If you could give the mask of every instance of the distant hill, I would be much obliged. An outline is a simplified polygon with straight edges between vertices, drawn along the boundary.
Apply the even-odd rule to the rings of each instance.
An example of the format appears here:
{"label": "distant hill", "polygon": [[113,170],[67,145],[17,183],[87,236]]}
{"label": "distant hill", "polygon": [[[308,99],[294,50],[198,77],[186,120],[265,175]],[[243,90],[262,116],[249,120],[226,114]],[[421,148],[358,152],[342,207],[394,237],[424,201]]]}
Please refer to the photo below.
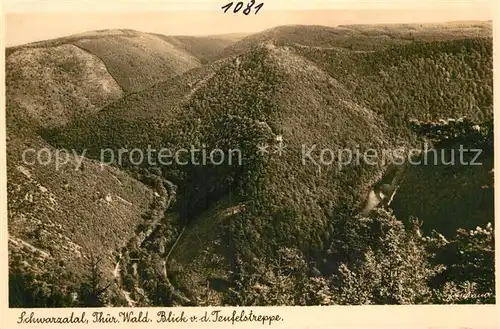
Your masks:
{"label": "distant hill", "polygon": [[159,37],[181,49],[183,49],[191,54],[198,59],[203,64],[213,61],[219,58],[224,49],[232,45],[246,36],[245,34],[230,34],[224,35],[202,36],[168,36],[160,34],[153,34]]}
{"label": "distant hill", "polygon": [[20,115],[41,126],[53,126],[65,123],[77,117],[86,115],[120,98],[124,94],[140,90],[201,65],[199,60],[184,50],[153,35],[130,30],[107,30],[85,33],[58,39],[28,44],[7,49],[6,72],[7,95],[10,105],[17,105]]}
{"label": "distant hill", "polygon": [[51,40],[32,43],[6,49],[8,55],[24,49],[53,47],[68,44],[73,44],[100,58],[105,64],[109,72],[122,88],[126,92],[136,91],[147,87],[157,82],[186,71],[200,65],[199,60],[183,49],[179,49],[174,45],[167,42],[163,39],[151,34],[132,30],[103,30],[88,32]]}
{"label": "distant hill", "polygon": [[18,116],[39,126],[46,127],[56,126],[93,112],[129,93],[139,91],[216,59],[224,49],[243,37],[241,34],[233,34],[201,37],[181,36],[171,36],[145,33],[132,30],[103,30],[88,32],[56,39],[7,48],[6,72],[7,92],[10,105],[18,107]]}
{"label": "distant hill", "polygon": [[380,50],[389,46],[406,44],[416,41],[426,41],[449,40],[467,38],[492,37],[492,22],[477,22],[453,22],[442,24],[389,24],[367,25],[340,25],[336,27],[305,25],[297,25],[281,26],[269,29],[259,33],[253,34],[245,38],[224,50],[221,56],[224,57],[245,52],[252,47],[261,43],[269,42],[278,45],[299,45],[326,48],[347,48],[353,50],[365,51]]}
{"label": "distant hill", "polygon": [[6,60],[6,84],[7,104],[11,113],[22,120],[30,122],[36,126],[57,126],[79,117],[83,117],[122,97],[124,93],[121,87],[109,73],[105,65],[100,58],[87,52],[76,46],[69,44],[63,44],[58,46],[43,48],[28,48],[12,53]]}
{"label": "distant hill", "polygon": [[180,74],[200,65],[199,60],[186,51],[166,42],[162,39],[150,34],[134,31],[127,30],[124,35],[114,35],[110,37],[104,38],[81,39],[75,42],[76,45],[100,57],[106,65],[110,73],[126,92],[138,91],[173,76]]}

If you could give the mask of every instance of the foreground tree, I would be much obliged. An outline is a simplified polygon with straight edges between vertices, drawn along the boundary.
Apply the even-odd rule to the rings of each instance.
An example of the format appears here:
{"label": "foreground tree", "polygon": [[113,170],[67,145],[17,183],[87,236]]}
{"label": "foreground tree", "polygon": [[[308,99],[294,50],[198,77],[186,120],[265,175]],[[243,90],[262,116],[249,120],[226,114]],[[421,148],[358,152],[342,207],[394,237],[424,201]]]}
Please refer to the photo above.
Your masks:
{"label": "foreground tree", "polygon": [[473,230],[458,229],[455,239],[447,241],[442,235],[435,233],[427,238],[427,242],[436,254],[435,261],[445,269],[433,279],[432,285],[435,289],[434,302],[452,304],[491,304],[495,303],[494,230],[490,223],[483,228],[479,227]]}
{"label": "foreground tree", "polygon": [[87,272],[83,281],[79,289],[79,298],[80,306],[87,307],[102,307],[106,305],[108,297],[106,292],[112,283],[104,284],[103,275],[100,264],[102,260],[101,258],[96,258],[92,253],[86,264],[86,268]]}
{"label": "foreground tree", "polygon": [[399,221],[389,212],[380,209],[367,218],[355,218],[355,229],[358,235],[358,246],[362,246],[361,255],[358,259],[351,259],[349,263],[341,263],[337,271],[332,278],[332,288],[335,303],[352,305],[365,304],[420,304],[429,302],[432,294],[427,282],[440,270],[429,262],[429,255],[425,248],[419,227],[416,223],[411,229],[406,230],[403,223]]}

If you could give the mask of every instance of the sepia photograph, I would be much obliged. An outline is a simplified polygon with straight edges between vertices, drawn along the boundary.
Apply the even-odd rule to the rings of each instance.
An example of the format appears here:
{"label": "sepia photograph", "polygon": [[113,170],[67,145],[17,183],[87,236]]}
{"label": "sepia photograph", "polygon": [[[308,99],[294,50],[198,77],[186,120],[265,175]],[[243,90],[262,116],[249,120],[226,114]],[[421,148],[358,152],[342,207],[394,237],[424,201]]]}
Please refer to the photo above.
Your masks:
{"label": "sepia photograph", "polygon": [[[215,3],[213,11],[72,13],[25,12],[5,13],[5,100],[8,250],[8,302],[10,308],[91,308],[206,307],[495,304],[495,245],[493,112],[493,13],[483,9],[326,10],[266,11],[266,1]],[[19,321],[35,321],[23,312]]]}

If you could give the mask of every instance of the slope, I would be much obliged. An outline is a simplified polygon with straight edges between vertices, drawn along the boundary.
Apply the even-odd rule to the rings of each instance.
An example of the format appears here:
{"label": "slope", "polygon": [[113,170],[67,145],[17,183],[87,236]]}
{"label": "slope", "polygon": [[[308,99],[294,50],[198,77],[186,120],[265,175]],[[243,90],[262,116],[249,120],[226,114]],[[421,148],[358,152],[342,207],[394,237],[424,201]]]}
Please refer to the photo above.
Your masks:
{"label": "slope", "polygon": [[455,236],[457,229],[473,230],[478,227],[494,226],[493,131],[493,120],[478,124],[466,119],[460,119],[441,122],[418,123],[416,131],[427,131],[426,143],[433,143],[432,148],[428,146],[421,155],[416,158],[415,165],[406,166],[403,178],[399,183],[399,187],[391,206],[398,218],[406,222],[413,216],[423,220],[423,232],[430,233],[433,229],[449,238]]}
{"label": "slope", "polygon": [[10,261],[20,256],[23,262],[23,269],[21,275],[57,273],[56,278],[50,279],[45,275],[46,284],[50,285],[57,282],[59,289],[64,290],[69,287],[74,290],[88,269],[86,264],[91,256],[101,260],[102,278],[111,283],[115,252],[134,235],[134,229],[143,220],[142,216],[149,208],[154,199],[152,190],[133,179],[126,173],[114,167],[104,166],[75,152],[63,153],[53,148],[29,129],[9,124],[7,135],[8,218]]}
{"label": "slope", "polygon": [[199,61],[190,54],[161,38],[151,34],[128,29],[115,29],[113,30],[105,30],[91,31],[50,40],[31,43],[24,45],[7,48],[6,53],[7,57],[14,53],[27,49],[38,48],[49,48],[69,44],[77,46],[99,57],[106,65],[111,74],[124,90],[128,92],[142,89],[164,79],[183,72],[199,65]]}
{"label": "slope", "polygon": [[344,85],[358,102],[370,108],[386,119],[399,135],[409,137],[413,135],[408,128],[411,120],[433,120],[465,117],[479,121],[487,120],[493,113],[492,93],[493,83],[492,58],[492,38],[465,39],[425,42],[416,42],[406,45],[392,47],[380,51],[364,53],[352,52],[340,49],[322,49],[298,46],[293,47],[299,54],[316,63]]}
{"label": "slope", "polygon": [[6,70],[6,79],[8,104],[18,107],[19,116],[39,126],[48,127],[60,125],[79,117],[83,117],[120,98],[126,93],[137,91],[201,65],[200,61],[185,51],[153,35],[130,30],[106,30],[79,34],[63,38],[34,43],[7,49]]}
{"label": "slope", "polygon": [[193,68],[200,66],[199,60],[194,57],[189,53],[158,37],[150,34],[127,30],[124,35],[116,35],[106,38],[94,38],[80,39],[74,42],[74,44],[100,57],[106,65],[110,73],[126,92],[134,92],[150,86],[158,82],[187,71]]}

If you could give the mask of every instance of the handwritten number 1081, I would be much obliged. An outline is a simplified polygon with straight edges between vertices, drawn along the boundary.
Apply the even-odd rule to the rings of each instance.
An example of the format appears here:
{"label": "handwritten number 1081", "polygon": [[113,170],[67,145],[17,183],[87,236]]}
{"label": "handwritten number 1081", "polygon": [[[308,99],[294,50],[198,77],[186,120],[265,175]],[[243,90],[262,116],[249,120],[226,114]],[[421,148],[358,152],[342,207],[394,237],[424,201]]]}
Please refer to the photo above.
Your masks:
{"label": "handwritten number 1081", "polygon": [[[251,0],[247,5],[243,12],[245,15],[249,15],[251,13],[252,9],[252,8],[255,4],[255,0]],[[235,6],[233,10],[234,13],[238,13],[242,8],[245,4],[242,2],[238,2]],[[224,8],[224,13],[228,13],[226,12],[231,8],[234,3],[230,2],[222,7],[223,10]],[[253,8],[255,8],[255,14],[257,14],[262,7],[263,7],[264,3],[261,3]]]}

